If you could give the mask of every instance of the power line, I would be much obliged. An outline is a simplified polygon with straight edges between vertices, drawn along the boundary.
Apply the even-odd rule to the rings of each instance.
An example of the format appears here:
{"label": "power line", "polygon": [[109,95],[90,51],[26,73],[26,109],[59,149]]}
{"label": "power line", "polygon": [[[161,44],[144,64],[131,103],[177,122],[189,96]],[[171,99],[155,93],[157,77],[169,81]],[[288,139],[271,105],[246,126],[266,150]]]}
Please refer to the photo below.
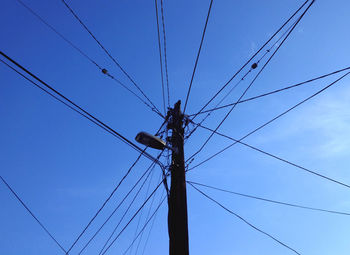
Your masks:
{"label": "power line", "polygon": [[[142,254],[143,255],[146,249],[151,233],[156,219],[157,215],[158,212],[156,212],[154,216],[150,216],[154,218],[153,219],[151,225],[149,229],[148,236],[147,234],[146,240],[143,247]],[[163,196],[163,193],[160,197],[160,200],[159,202],[160,204]],[[143,234],[142,232],[141,239]],[[164,191],[163,192],[164,194]]]}
{"label": "power line", "polygon": [[[148,107],[153,111],[159,114],[158,112],[153,109],[153,107],[138,95],[119,80],[109,73],[106,69],[101,67],[97,62],[90,57],[82,50],[66,37],[61,33],[54,27],[51,25],[42,17],[27,5],[23,2],[20,0],[15,0],[20,4],[38,19],[45,25],[55,33],[62,39],[89,61],[99,69],[102,73],[106,75],[110,78],[115,82],[127,90],[136,97],[144,104]],[[162,115],[159,116],[163,117]]]}
{"label": "power line", "polygon": [[246,76],[250,74],[259,64],[266,56],[267,54],[271,52],[272,49],[276,46],[279,41],[283,39],[283,38],[292,28],[296,22],[294,22],[290,27],[286,29],[286,30],[265,52],[251,67],[247,72],[230,90],[219,102],[216,107],[218,107],[233,91],[239,84],[241,82],[245,80]]}
{"label": "power line", "polygon": [[[99,253],[99,255],[102,254],[103,251],[108,244],[111,239],[121,223],[135,201],[151,174],[153,175],[154,162],[152,164],[149,169],[150,169],[149,173],[148,174],[143,182],[132,199],[132,200],[125,211],[121,218],[120,218],[118,222],[104,244]],[[161,155],[160,153],[159,157]]]}
{"label": "power line", "polygon": [[[69,99],[59,92],[42,80],[11,58],[1,51],[0,50],[0,54],[12,63],[39,82],[53,93],[48,93],[47,89],[40,88],[45,92],[47,93],[60,102],[64,101],[67,103],[63,103],[67,106],[70,104],[70,109],[76,108],[75,111],[91,121],[108,132],[112,134],[126,144],[127,144],[134,149],[139,152],[143,151],[141,148],[113,129],[89,113]],[[6,65],[36,86],[41,87],[40,86],[16,70],[12,67],[8,65],[2,60],[0,61]],[[143,155],[153,161],[155,160],[151,155],[146,152],[143,152]],[[60,100],[57,99],[59,96]]]}
{"label": "power line", "polygon": [[153,217],[153,219],[148,233],[144,246],[142,253],[142,255],[144,254],[149,240],[151,233],[153,229],[154,224],[157,216],[157,214],[158,216],[157,211]]}
{"label": "power line", "polygon": [[[242,99],[251,87],[262,72],[284,43],[290,35],[301,20],[309,9],[313,4],[315,0],[313,0],[303,13],[301,15],[291,29],[287,34],[285,38],[283,39],[281,43],[272,54],[254,78],[249,85],[244,91],[238,100],[239,101]],[[187,161],[191,160],[194,156],[201,152],[206,145],[213,136],[215,132],[212,132],[210,135],[200,148],[200,149],[193,154]],[[215,129],[215,131],[217,131],[229,116],[237,104],[234,104],[228,112],[223,119]]]}
{"label": "power line", "polygon": [[22,205],[29,213],[35,220],[40,226],[50,237],[59,247],[63,252],[67,252],[66,251],[63,247],[57,240],[48,230],[40,221],[29,208],[17,194],[12,188],[5,180],[1,175],[0,177],[2,181],[5,185],[11,192]]}
{"label": "power line", "polygon": [[155,8],[156,16],[157,32],[158,44],[160,60],[160,66],[161,80],[162,90],[163,104],[164,112],[166,115],[165,98],[164,79],[163,68],[162,56],[161,43],[160,37],[159,24],[158,9],[158,5],[157,0],[155,0]]}
{"label": "power line", "polygon": [[[141,176],[129,191],[123,198],[120,202],[112,212],[109,216],[100,227],[89,240],[81,250],[80,250],[78,254],[80,255],[87,247],[91,242],[97,235],[108,222],[112,217],[115,213],[125,201],[131,193],[136,187],[143,178],[149,171],[153,170],[153,169],[155,165],[153,161],[151,164]],[[157,156],[157,159],[159,159],[162,152]],[[148,179],[148,176],[147,177]]]}
{"label": "power line", "polygon": [[127,254],[127,253],[131,247],[132,247],[134,243],[138,238],[142,234],[149,223],[152,219],[153,218],[155,217],[159,209],[164,202],[166,197],[164,196],[161,200],[161,201],[156,208],[152,214],[148,219],[141,229],[137,235],[133,240],[129,247],[124,251],[123,255]]}
{"label": "power line", "polygon": [[90,220],[83,230],[75,240],[67,252],[67,255],[69,252],[75,245],[88,228],[92,223],[105,206],[112,197],[114,194],[118,189],[127,176],[128,176],[132,169],[136,164],[138,162],[142,155],[142,152],[131,166],[126,173],[122,178],[117,185],[110,194],[107,198],[103,203],[101,207],[99,208],[95,214]]}
{"label": "power line", "polygon": [[[62,103],[85,118],[89,120],[117,138],[137,151],[143,153],[141,154],[153,161],[157,160],[152,156],[143,150],[135,144],[123,136],[95,117],[83,109],[63,95],[32,73],[15,61],[9,57],[0,50],[0,55],[4,56],[8,60],[24,71],[32,77],[34,78],[46,87],[47,89],[43,88],[39,85],[27,77],[5,62],[0,59],[0,63],[1,62],[31,83],[58,101]],[[164,167],[159,161],[155,162],[161,167],[164,174],[165,175]],[[164,125],[167,119],[161,124]],[[165,183],[166,188],[167,190],[166,180]],[[46,90],[49,89],[50,91]]]}
{"label": "power line", "polygon": [[[192,170],[203,164],[208,161],[220,154],[234,145],[238,143],[242,143],[243,144],[241,141],[251,135],[268,125],[281,117],[299,106],[316,96],[329,88],[350,74],[350,72],[347,73],[336,80],[310,96],[293,106],[288,109],[275,117],[262,125],[258,127],[241,138],[223,149],[204,160],[199,163],[188,170]],[[211,133],[215,130],[210,129]],[[215,133],[220,134],[216,130]],[[202,127],[206,129],[208,129],[208,128],[201,126]],[[279,159],[281,159],[276,156],[273,156]],[[299,168],[301,167],[296,165],[294,165]],[[301,169],[306,170],[306,169],[301,168]],[[227,138],[229,138],[228,135]],[[286,163],[288,163],[287,160]],[[349,185],[344,185],[347,186]]]}
{"label": "power line", "polygon": [[[9,57],[0,51],[0,54],[10,61],[18,67],[37,80],[52,92],[52,93],[45,89],[40,86],[16,70],[0,59],[0,61],[16,72],[36,86],[57,100],[61,102],[73,110],[94,123],[95,124],[113,135],[122,141],[141,153],[135,164],[142,155],[145,156],[155,162],[161,167],[164,173],[164,167],[160,162],[145,151],[147,148],[143,150],[123,136],[83,109],[54,89],[49,85],[43,81],[26,69]],[[72,245],[68,250],[67,255],[73,247],[93,221],[118,188],[122,181],[124,180],[131,170],[133,166],[132,166],[119,184],[107,200],[98,211]],[[165,122],[161,125],[163,126]],[[168,184],[164,183],[166,186]]]}
{"label": "power line", "polygon": [[149,104],[138,95],[132,90],[129,88],[119,80],[117,79],[112,75],[105,69],[103,69],[102,73],[106,75],[118,84],[120,85],[127,90],[136,97],[144,104],[154,112],[162,118],[164,119],[164,116],[157,111]]}
{"label": "power line", "polygon": [[289,246],[275,237],[268,233],[262,230],[251,223],[245,219],[243,217],[232,211],[217,201],[209,196],[199,189],[190,183],[189,183],[192,187],[204,196],[210,200],[215,203],[222,208],[242,221],[257,231],[267,236],[286,248],[295,253],[299,255],[302,255],[294,249]]}
{"label": "power line", "polygon": [[[155,196],[153,196],[152,199],[151,203],[148,210],[145,220],[146,221],[148,220],[150,216],[151,210],[153,206],[155,198]],[[138,254],[139,247],[141,243],[143,236],[143,232],[144,234],[143,230],[142,233],[139,239],[139,240],[136,250],[135,255]],[[163,175],[160,175],[158,181],[156,182],[159,182],[161,180],[162,176]]]}
{"label": "power line", "polygon": [[58,97],[49,91],[44,88],[43,88],[38,84],[33,81],[18,71],[11,66],[7,64],[7,63],[0,59],[0,63],[1,62],[8,67],[28,81],[32,83],[35,86],[51,96],[52,97],[58,101],[62,103],[72,110],[84,117],[103,129],[107,132],[119,139],[119,137],[115,134],[109,130],[105,127],[100,124],[93,119],[81,112],[76,109],[63,100]]}
{"label": "power line", "polygon": [[[265,58],[266,55],[271,52],[271,51],[284,36],[291,30],[293,26],[296,22],[294,22],[270,47],[270,48],[266,50],[265,54],[262,55],[251,67],[243,76],[230,90],[216,105],[214,108],[218,108],[221,103],[233,92],[240,83],[244,81],[247,76],[256,68],[263,58]],[[208,112],[208,114],[201,120],[199,124],[200,124],[204,123],[206,119],[210,116],[212,112],[210,111],[206,111],[204,112]],[[186,140],[187,139],[197,130],[198,126],[197,126],[186,136]],[[202,114],[204,111],[201,112]]]}
{"label": "power line", "polygon": [[191,78],[187,94],[184,108],[183,112],[184,114],[187,106],[187,105],[191,89],[193,81],[197,66],[199,58],[201,51],[202,46],[204,39],[207,27],[207,26],[209,19],[212,6],[213,0],[210,1],[209,9],[207,15],[205,24],[204,29],[203,31],[201,40],[196,59],[194,67]]}
{"label": "power line", "polygon": [[254,59],[276,35],[289,23],[291,19],[293,19],[296,14],[311,0],[307,0],[290,16],[278,30],[264,43],[257,52],[255,52],[251,58],[243,64],[241,68],[227,81],[211,99],[199,110],[197,114],[196,113],[192,119],[192,120],[196,118],[196,116],[202,112],[220,93],[224,90],[239,73]]}
{"label": "power line", "polygon": [[132,83],[138,90],[147,100],[160,115],[164,117],[158,109],[148,97],[136,83],[133,79],[123,68],[118,62],[111,54],[102,44],[91,31],[83,22],[73,10],[67,3],[65,0],[62,0],[63,3],[76,19],[90,35],[96,42],[101,48],[108,56],[117,66]]}
{"label": "power line", "polygon": [[[218,132],[214,132],[217,134],[224,137],[229,139],[235,141],[235,143],[231,145],[233,145],[237,143],[241,144],[254,150],[264,154],[271,157],[288,164],[315,175],[325,179],[332,182],[339,184],[348,188],[350,188],[350,185],[344,183],[334,179],[326,176],[314,171],[307,168],[301,166],[288,160],[282,158],[273,154],[260,149],[256,147],[250,145],[241,141],[243,139],[237,140],[235,139],[226,135],[222,134]],[[201,127],[208,130],[212,131],[211,129],[203,126],[199,126]],[[196,168],[199,164],[195,166]],[[194,167],[190,169],[191,171]],[[204,163],[204,161],[200,163]]]}
{"label": "power line", "polygon": [[108,251],[115,242],[125,230],[138,214],[143,208],[145,205],[149,200],[155,193],[164,181],[164,179],[163,179],[152,192],[144,202],[135,213],[124,227],[113,240],[105,250],[102,254],[103,255]]}
{"label": "power line", "polygon": [[73,48],[77,51],[84,57],[97,67],[99,69],[102,71],[103,68],[98,64],[84,52],[77,46],[71,41],[67,38],[55,28],[51,25],[43,18],[37,13],[22,1],[20,0],[15,0],[20,4],[32,14],[55,33],[62,39],[66,42]]}
{"label": "power line", "polygon": [[161,0],[161,12],[162,20],[163,36],[164,54],[164,59],[166,75],[167,92],[168,102],[168,107],[170,107],[170,90],[169,85],[168,72],[167,55],[166,38],[165,22],[163,6],[163,0]]}
{"label": "power line", "polygon": [[232,194],[239,196],[245,197],[258,200],[276,204],[292,207],[310,210],[317,211],[325,212],[327,213],[343,215],[350,216],[350,213],[337,211],[324,209],[317,208],[295,204],[288,203],[269,199],[255,196],[241,193],[228,190],[204,184],[198,183],[199,182],[186,181],[189,183],[209,188],[215,190],[224,192]]}
{"label": "power line", "polygon": [[[252,69],[250,69],[234,86],[232,88],[216,105],[215,108],[217,108],[226,98],[240,83],[244,80],[249,73],[251,73]],[[197,130],[198,126],[198,125],[186,136],[186,140],[187,139]],[[211,114],[211,112],[210,112],[198,123],[200,124],[204,123],[204,122]]]}
{"label": "power line", "polygon": [[[140,225],[141,219],[143,215],[144,210],[142,210],[138,216],[138,220],[136,228],[134,235],[135,237],[137,234],[137,232]],[[149,193],[150,186],[153,178],[153,173],[155,172],[152,172],[152,175],[149,182],[148,183],[148,184],[145,195],[145,199],[146,199]],[[153,196],[151,201],[151,205],[153,204],[154,198],[156,196]],[[130,253],[131,255],[132,253],[132,248]],[[137,254],[137,251],[134,253]],[[159,179],[158,183],[160,181]],[[160,177],[161,179],[161,176]]]}
{"label": "power line", "polygon": [[333,72],[322,75],[308,80],[292,85],[279,89],[275,90],[256,96],[252,97],[229,104],[218,107],[211,109],[203,111],[200,113],[199,113],[188,115],[190,117],[195,115],[202,114],[206,113],[211,112],[229,107],[235,104],[245,103],[246,102],[277,93],[304,85],[320,79],[322,79],[335,74],[345,71],[350,69],[350,67],[346,67],[346,68],[341,69]]}
{"label": "power line", "polygon": [[[118,133],[112,132],[114,130],[105,125],[103,125],[103,122],[98,122],[98,119],[95,118],[87,113],[81,112],[54,94],[44,88],[43,88],[38,84],[27,77],[2,60],[0,58],[0,62],[2,63],[31,83],[35,86],[43,91],[52,97],[56,100],[67,106],[69,108],[79,114],[83,117],[89,120],[96,125],[103,129],[107,132],[119,139],[126,144],[129,145],[128,143],[120,138]],[[155,162],[155,158],[137,146],[135,145],[137,148],[132,147],[139,152],[141,151],[142,155]],[[164,166],[158,161],[157,160],[157,164],[161,167],[164,174]],[[166,121],[161,124],[164,125]],[[165,184],[166,188],[167,186],[166,181]],[[0,54],[2,54],[1,50]]]}
{"label": "power line", "polygon": [[[75,245],[88,228],[92,223],[105,206],[115,193],[134,167],[141,157],[145,152],[148,147],[146,147],[140,154],[134,162],[129,168],[128,170],[122,178],[117,185],[110,194],[100,207],[95,214],[88,223],[83,230],[75,240],[67,252],[67,255],[69,252]],[[152,164],[156,163],[158,160],[161,154],[159,154],[158,158],[153,161]],[[159,129],[156,134],[160,131],[165,122],[164,122]],[[84,246],[83,250],[85,248]],[[81,249],[80,253],[82,251]]]}

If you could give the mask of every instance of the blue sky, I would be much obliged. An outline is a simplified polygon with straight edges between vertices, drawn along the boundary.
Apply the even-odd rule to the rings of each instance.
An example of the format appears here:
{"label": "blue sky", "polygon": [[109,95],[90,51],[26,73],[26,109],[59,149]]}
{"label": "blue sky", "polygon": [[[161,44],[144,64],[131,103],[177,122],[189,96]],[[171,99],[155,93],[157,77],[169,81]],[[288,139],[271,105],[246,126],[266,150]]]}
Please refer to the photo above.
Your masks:
{"label": "blue sky", "polygon": [[[64,247],[68,248],[139,154],[134,150],[43,93],[5,66],[0,64],[0,112],[2,119],[0,127],[0,169],[2,175]],[[109,79],[17,2],[13,0],[3,0],[0,18],[1,32],[0,49],[91,113],[92,113],[132,141],[139,131],[154,133],[162,123],[161,118],[147,108],[128,92]],[[350,139],[348,135],[350,126],[349,80],[346,76],[342,81],[247,139],[248,143],[308,168],[349,184],[350,176],[348,171]],[[187,109],[188,114],[195,113],[281,25],[304,2],[299,0],[239,1],[214,1]],[[187,179],[243,193],[314,207],[350,212],[350,190],[312,175],[239,145],[235,146],[187,174]],[[245,97],[253,96],[309,79],[348,66],[350,36],[348,32],[350,3],[345,0],[326,1],[317,0]],[[154,1],[88,1],[68,1],[87,25],[160,109],[162,104],[159,61]],[[350,216],[335,215],[269,204],[202,188],[205,192],[258,227],[275,236],[302,254],[315,255],[346,255],[350,248],[349,238]],[[188,186],[188,202],[190,249],[191,254],[268,254],[293,254],[272,240],[255,231]],[[185,99],[210,1],[181,1],[164,1],[171,104]],[[2,254],[63,254],[14,198],[4,185],[0,185],[0,245]],[[284,92],[238,105],[219,131],[235,138],[239,138],[335,80],[339,75]],[[126,84],[132,85],[77,22],[60,1],[22,0],[103,67]],[[150,164],[149,159],[142,159],[98,218],[72,251],[75,255]],[[168,253],[167,208],[163,205],[158,214],[144,254],[164,254]],[[85,254],[96,254],[126,209],[124,204],[93,243],[86,249]],[[122,254],[134,237],[138,219],[137,217],[107,254]],[[206,148],[194,159],[193,166],[232,142],[215,135]],[[192,155],[209,134],[204,130],[199,130],[186,142],[185,157]],[[234,102],[253,77],[254,72],[226,99],[226,103]],[[204,124],[214,129],[228,110],[215,112]],[[130,218],[146,198],[147,184],[126,218]],[[155,188],[161,172],[156,167],[150,183],[150,190]],[[148,232],[148,228],[137,252],[141,255]],[[159,189],[153,207],[157,204],[163,193]],[[148,205],[142,215],[141,225],[148,211]],[[137,254],[135,248],[128,254]],[[158,151],[149,151],[154,156]]]}

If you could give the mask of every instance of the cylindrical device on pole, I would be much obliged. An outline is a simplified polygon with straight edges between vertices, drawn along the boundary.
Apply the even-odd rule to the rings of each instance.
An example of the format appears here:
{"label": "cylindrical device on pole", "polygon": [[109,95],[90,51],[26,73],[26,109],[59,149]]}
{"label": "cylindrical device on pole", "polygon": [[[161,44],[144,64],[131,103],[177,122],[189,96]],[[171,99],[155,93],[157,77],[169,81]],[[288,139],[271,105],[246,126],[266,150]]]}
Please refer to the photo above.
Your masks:
{"label": "cylindrical device on pole", "polygon": [[170,120],[168,128],[172,130],[171,145],[177,149],[172,152],[172,160],[170,168],[171,174],[171,184],[169,200],[168,225],[169,233],[169,251],[170,255],[189,255],[188,228],[187,203],[185,171],[184,152],[184,139],[183,116],[180,107],[181,101],[179,101],[175,104],[174,109],[170,109]]}

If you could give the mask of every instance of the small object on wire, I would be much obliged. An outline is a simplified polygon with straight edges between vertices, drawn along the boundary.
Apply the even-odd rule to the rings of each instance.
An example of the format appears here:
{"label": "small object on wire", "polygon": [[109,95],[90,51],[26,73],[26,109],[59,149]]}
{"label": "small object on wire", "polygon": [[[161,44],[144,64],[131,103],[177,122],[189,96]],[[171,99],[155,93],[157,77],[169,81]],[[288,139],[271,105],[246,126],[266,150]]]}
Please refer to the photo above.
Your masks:
{"label": "small object on wire", "polygon": [[102,71],[103,74],[107,74],[108,73],[107,69],[103,68]]}
{"label": "small object on wire", "polygon": [[256,69],[258,65],[257,63],[253,63],[251,67],[252,69]]}

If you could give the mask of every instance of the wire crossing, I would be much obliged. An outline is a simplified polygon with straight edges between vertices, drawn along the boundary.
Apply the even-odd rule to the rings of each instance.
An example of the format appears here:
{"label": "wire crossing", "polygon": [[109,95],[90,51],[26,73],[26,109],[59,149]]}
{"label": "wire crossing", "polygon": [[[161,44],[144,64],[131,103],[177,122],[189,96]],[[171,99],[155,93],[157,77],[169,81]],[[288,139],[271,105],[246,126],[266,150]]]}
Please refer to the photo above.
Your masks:
{"label": "wire crossing", "polygon": [[66,37],[61,33],[54,27],[51,25],[43,18],[31,8],[27,5],[21,0],[15,0],[26,9],[39,20],[49,28],[74,49],[78,52],[85,58],[93,64],[99,69],[102,71],[103,68],[98,64],[82,50]]}
{"label": "wire crossing", "polygon": [[257,231],[265,235],[273,240],[279,244],[283,246],[296,254],[301,255],[301,254],[294,249],[289,246],[275,237],[268,233],[255,226],[251,223],[245,219],[241,216],[229,209],[220,203],[216,200],[209,196],[199,189],[193,185],[194,184],[189,183],[191,186],[201,194],[225,210],[239,219],[249,226],[256,230]]}
{"label": "wire crossing", "polygon": [[[165,175],[164,166],[156,159],[145,151],[147,148],[143,150],[123,136],[92,115],[64,96],[56,90],[26,69],[9,57],[0,51],[1,55],[21,69],[34,78],[46,87],[49,91],[43,88],[16,70],[0,59],[0,61],[6,65],[20,75],[29,81],[34,85],[42,90],[47,93],[55,99],[59,101],[89,120],[95,124],[108,132],[117,138],[130,146],[136,150],[141,153],[138,157],[145,156],[158,164],[162,169]],[[67,255],[94,220],[118,188],[122,182],[130,172],[134,164],[132,166],[119,184],[111,194],[102,206],[97,212],[72,245],[68,250]],[[134,163],[136,164],[138,160]],[[164,183],[166,186],[168,184]]]}
{"label": "wire crossing", "polygon": [[136,83],[133,79],[124,69],[119,63],[111,54],[102,44],[91,31],[79,17],[67,3],[65,0],[61,0],[63,3],[72,14],[83,27],[90,35],[96,42],[107,55],[117,66],[132,83],[137,89],[147,100],[153,107],[155,111],[157,111],[160,115],[164,117],[159,110],[148,97],[143,91]]}
{"label": "wire crossing", "polygon": [[[148,210],[147,214],[145,218],[146,223],[144,223],[144,226],[147,225],[147,222],[150,216],[151,211],[154,203],[155,197],[156,196],[153,196],[149,207]],[[142,229],[141,233],[142,232],[140,236],[135,237],[137,240],[137,238],[139,239],[135,253],[135,255],[139,253],[138,252],[143,236],[144,232]],[[160,175],[158,181],[157,181],[158,183],[161,179],[162,175]]]}
{"label": "wire crossing", "polygon": [[[166,144],[170,144],[172,147],[165,145],[168,151],[172,151],[173,155],[180,154],[178,148],[183,149],[183,143],[179,146],[175,146],[168,135],[170,129],[173,135],[181,130],[181,141],[185,140],[200,127],[211,132],[204,144],[192,155],[186,160],[187,168],[215,134],[230,139],[234,143],[189,169],[186,172],[195,168],[206,162],[237,143],[293,166],[314,175],[346,187],[350,189],[350,185],[334,179],[248,144],[241,141],[332,86],[350,74],[350,71],[319,91],[310,96],[249,133],[240,139],[235,139],[218,131],[237,105],[243,103],[298,87],[323,78],[345,71],[349,71],[349,67],[302,82],[245,99],[246,94],[253,84],[285,42],[316,0],[307,0],[283,25],[228,81],[197,113],[190,115],[185,115],[185,113],[199,60],[213,3],[211,0],[205,23],[190,82],[187,92],[183,115],[179,109],[179,127],[174,128],[174,120],[168,122],[168,118],[175,118],[170,107],[170,95],[167,59],[166,36],[163,0],[160,0],[160,13],[157,0],[155,2],[158,42],[161,70],[161,83],[164,114],[158,109],[135,81],[97,38],[65,0],[61,0],[74,17],[92,38],[129,80],[138,91],[129,88],[122,83],[75,45],[20,0],[16,0],[23,6],[82,55],[98,68],[101,72],[130,92],[165,120],[160,129],[167,123],[166,135]],[[133,221],[139,216],[134,238],[124,254],[131,252],[136,241],[139,240],[135,254],[138,252],[144,231],[153,218],[153,223],[158,211],[166,197],[160,196],[161,200],[157,208],[153,211],[153,202],[157,191],[162,183],[164,184],[169,198],[167,178],[170,174],[159,160],[163,151],[156,158],[146,152],[147,148],[143,149],[79,106],[2,52],[0,50],[0,55],[7,59],[8,64],[0,58],[0,61],[18,74],[55,99],[101,128],[140,153],[137,159],[130,167],[109,196],[80,233],[68,250],[64,249],[40,222],[0,175],[2,180],[5,184],[31,215],[64,252],[68,255],[88,229],[130,173],[142,156],[146,157],[153,162],[104,222],[79,252],[80,255],[108,222],[114,214],[136,188],[143,179],[143,182],[129,204],[124,214],[100,251],[99,255],[107,253]],[[299,252],[274,236],[262,230],[232,210],[200,190],[200,186],[227,193],[248,198],[280,205],[328,213],[350,216],[350,213],[305,206],[297,204],[289,203],[237,192],[191,181],[186,182],[202,195],[255,230],[270,238],[280,245],[299,255]],[[114,235],[137,197],[148,180],[148,190],[151,184],[148,178],[153,175],[155,164],[159,165],[162,171],[163,179],[148,197],[148,191],[145,200],[119,232],[113,240]],[[221,106],[223,102],[238,85],[256,68],[258,63],[269,54],[271,55],[261,69],[236,102]],[[222,99],[213,109],[206,110],[208,105],[242,72],[251,61],[254,61],[253,65]],[[212,129],[201,125],[212,112],[226,108],[230,109],[226,115],[216,128]],[[151,204],[143,226],[139,231],[139,226],[144,208],[152,197]],[[264,48],[282,31],[286,30],[275,43],[263,53]],[[199,114],[208,113],[198,124],[193,121]],[[167,162],[172,168],[179,165],[179,161],[172,159],[171,163]],[[182,152],[181,171],[185,174],[184,160]],[[288,29],[283,28],[291,21],[295,21]],[[190,131],[188,123],[194,124],[195,128]],[[169,110],[167,116],[166,101],[166,92]],[[310,3],[299,17],[299,14],[308,3]],[[171,228],[169,228],[169,235],[171,240]],[[175,204],[170,202],[169,209]],[[187,208],[186,210],[186,226],[187,224]],[[283,41],[277,47],[279,40]],[[258,59],[260,53],[264,54]],[[170,254],[172,251],[170,241]],[[180,225],[176,221],[174,225]],[[162,36],[160,29],[162,25]],[[276,50],[272,51],[276,45]],[[185,188],[185,178],[183,184]],[[147,245],[148,235],[145,246]]]}
{"label": "wire crossing", "polygon": [[314,211],[318,211],[332,214],[336,214],[341,215],[350,216],[350,213],[325,209],[323,209],[312,207],[295,204],[278,201],[260,197],[241,193],[220,188],[209,185],[203,184],[196,182],[191,181],[187,181],[187,183],[190,183],[194,185],[201,186],[215,190],[239,196],[253,199],[271,203],[292,207],[303,209],[305,209]]}
{"label": "wire crossing", "polygon": [[[267,55],[267,54],[271,52],[272,50],[277,44],[293,27],[296,22],[294,22],[275,42],[266,50],[265,54],[262,55],[250,68],[243,76],[230,90],[216,105],[215,108],[218,108],[223,101],[233,92],[240,83],[244,81],[249,74],[252,73],[253,70],[257,68],[259,64]],[[201,120],[199,124],[203,124],[207,118],[211,116],[212,111],[205,111],[208,112],[206,116]],[[197,129],[198,127],[197,125],[189,134],[186,138],[188,139]],[[204,111],[200,112],[203,113]],[[232,106],[234,105],[233,103]]]}
{"label": "wire crossing", "polygon": [[[263,71],[268,64],[269,64],[271,60],[275,55],[293,31],[304,16],[312,5],[313,5],[314,1],[312,1],[308,7],[306,9],[301,15],[295,23],[284,39],[283,39],[281,43],[276,49],[263,66],[254,78],[249,85],[244,91],[238,100],[239,101],[242,99]],[[213,136],[214,134],[221,126],[233,111],[237,104],[234,104],[230,109],[223,119],[215,129],[214,128],[215,132],[212,132],[210,135],[203,144],[198,151],[196,151],[193,155],[189,157],[187,161],[191,160],[193,158],[199,153],[203,150],[203,149],[208,143]]]}
{"label": "wire crossing", "polygon": [[288,90],[294,88],[313,82],[322,79],[350,69],[350,67],[345,67],[347,68],[340,69],[311,79],[295,84],[279,89],[275,90],[259,95],[245,99],[229,104],[218,107],[211,109],[203,111],[200,113],[193,114],[187,115],[190,117],[196,115],[207,113],[211,113],[211,112],[229,107],[235,105],[233,104],[238,104],[243,103],[257,99],[267,96],[271,95]]}
{"label": "wire crossing", "polygon": [[257,52],[255,52],[251,58],[243,64],[241,68],[227,81],[211,99],[206,103],[204,105],[198,112],[198,113],[193,116],[192,120],[194,120],[198,114],[199,114],[216,98],[231,82],[253,59],[260,53],[281,30],[295,17],[310,0],[306,0],[284,23],[265,43],[261,46]]}
{"label": "wire crossing", "polygon": [[111,239],[118,228],[128,212],[143,188],[151,174],[153,175],[153,170],[155,165],[153,162],[148,169],[150,170],[145,179],[135,194],[121,218],[119,220],[117,224],[105,242],[99,253],[99,255],[102,254],[103,251],[108,244]]}
{"label": "wire crossing", "polygon": [[[81,55],[98,68],[101,72],[103,74],[110,78],[119,85],[121,86],[128,91],[146,106],[159,115],[159,113],[153,109],[153,107],[143,99],[127,86],[119,80],[117,79],[112,75],[105,69],[89,56],[81,49],[61,33],[54,27],[48,23],[48,22],[32,9],[27,5],[20,0],[15,0],[20,4],[32,14],[40,21],[67,43]],[[162,114],[159,116],[163,118]]]}
{"label": "wire crossing", "polygon": [[[147,169],[141,176],[129,191],[123,198],[120,202],[108,217],[100,227],[89,240],[82,249],[78,252],[79,255],[83,253],[83,252],[87,247],[94,239],[102,229],[109,221],[116,212],[129,196],[136,187],[148,172],[152,171],[155,165],[153,161],[150,166]],[[161,154],[157,157],[158,161],[161,155]],[[139,158],[139,156],[137,159],[138,162]],[[147,177],[148,179],[148,174]]]}
{"label": "wire crossing", "polygon": [[133,240],[129,247],[124,251],[123,255],[127,254],[127,253],[133,245],[135,242],[144,231],[147,226],[152,219],[153,218],[154,218],[162,204],[164,203],[166,197],[164,196],[161,200],[161,201],[156,208],[152,214],[148,219],[136,236]]}
{"label": "wire crossing", "polygon": [[107,247],[102,254],[103,255],[106,253],[117,240],[120,236],[134,219],[143,208],[149,200],[155,193],[164,181],[164,179],[163,179],[152,192],[144,202],[134,214],[130,219],[128,222],[124,227],[117,235]]}
{"label": "wire crossing", "polygon": [[[145,243],[143,248],[142,253],[141,255],[143,255],[145,253],[147,245],[148,245],[149,239],[151,235],[155,221],[157,217],[158,213],[158,211],[157,211],[154,216],[150,216],[154,218],[153,219],[150,227],[149,230]],[[162,196],[161,199],[162,201]]]}
{"label": "wire crossing", "polygon": [[[296,108],[301,105],[323,92],[343,79],[348,75],[350,74],[350,72],[348,72],[333,82],[300,102],[293,106],[288,109],[275,117],[247,134],[238,140],[235,140],[235,142],[229,145],[223,149],[204,160],[199,163],[188,170],[192,170],[203,164],[208,161],[225,151],[234,145],[238,143],[241,143],[241,141],[273,122]],[[306,170],[311,173],[312,171],[311,170],[305,169],[295,164],[295,166],[304,170]],[[341,183],[338,183],[339,184],[344,185],[342,186],[350,187],[349,185]],[[212,129],[209,131],[222,135],[216,131],[214,132],[215,131]],[[277,159],[281,159],[279,157],[275,156],[273,156]],[[234,139],[228,136],[225,136],[227,138],[232,139]],[[337,183],[337,182],[339,181],[331,180],[333,181]],[[202,127],[206,129],[209,129],[205,127],[201,126]],[[286,161],[287,164],[287,162],[291,163],[292,162]],[[273,154],[269,155],[270,156]]]}
{"label": "wire crossing", "polygon": [[[23,71],[39,82],[49,90],[44,89],[34,82],[1,60],[2,64],[3,63],[29,81],[34,85],[40,88],[47,93],[60,102],[64,101],[66,106],[70,105],[69,108],[73,109],[78,113],[91,121],[98,126],[104,129],[108,132],[112,134],[120,140],[131,147],[135,150],[139,152],[143,152],[143,155],[153,161],[156,159],[146,152],[134,143],[129,140],[125,137],[89,113],[69,99],[45,82],[15,61],[0,50],[0,54]],[[47,90],[51,91],[49,94]],[[159,166],[163,167],[162,165]],[[60,98],[60,100],[57,99]]]}
{"label": "wire crossing", "polygon": [[[242,139],[241,140],[237,140],[233,138],[226,135],[220,133],[216,131],[215,133],[219,135],[234,141],[236,142],[231,146],[238,143],[243,145],[268,156],[276,159],[283,162],[298,168],[312,174],[325,179],[348,188],[350,188],[350,185],[346,184],[342,182],[329,177],[321,174],[317,172],[301,166],[288,160],[282,158],[250,145],[241,141]],[[207,130],[212,131],[212,129],[203,126],[199,126]],[[202,161],[200,164],[205,162],[206,161]],[[192,168],[188,170],[191,170],[195,167]],[[196,168],[199,164],[195,166]]]}
{"label": "wire crossing", "polygon": [[34,219],[40,226],[49,236],[57,245],[62,251],[66,253],[66,251],[63,247],[57,240],[48,230],[35,215],[23,201],[13,189],[6,181],[1,175],[0,178],[5,185],[15,197],[27,211]]}
{"label": "wire crossing", "polygon": [[[135,231],[134,236],[136,236],[140,225],[144,210],[141,210],[140,214],[138,216],[137,225]],[[153,171],[150,177],[150,179],[147,186],[145,194],[145,199],[146,199],[148,195],[150,190],[150,186],[152,182],[152,180],[154,176],[154,172]],[[155,196],[152,196],[151,202],[151,206],[154,200]],[[132,250],[131,248],[130,254],[132,254]],[[134,253],[137,254],[137,251]],[[159,182],[161,179],[158,180],[158,181]],[[161,175],[160,177],[162,177]]]}

